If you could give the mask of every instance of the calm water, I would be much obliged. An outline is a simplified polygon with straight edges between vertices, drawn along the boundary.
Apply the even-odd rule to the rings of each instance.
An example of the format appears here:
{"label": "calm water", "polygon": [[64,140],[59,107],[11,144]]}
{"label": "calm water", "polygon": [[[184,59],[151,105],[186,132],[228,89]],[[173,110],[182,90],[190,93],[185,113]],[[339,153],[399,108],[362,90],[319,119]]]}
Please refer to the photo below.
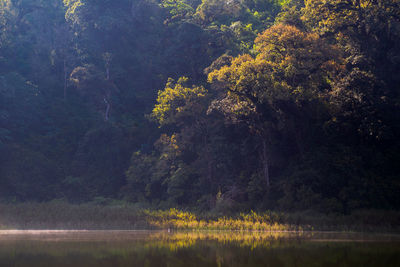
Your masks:
{"label": "calm water", "polygon": [[118,231],[0,231],[0,266],[55,266],[59,267],[68,266],[80,267],[84,266],[109,267],[130,266],[186,266],[296,266],[400,266],[400,237],[393,235],[372,235],[329,233],[272,233],[254,232],[250,233],[232,232],[184,232]]}

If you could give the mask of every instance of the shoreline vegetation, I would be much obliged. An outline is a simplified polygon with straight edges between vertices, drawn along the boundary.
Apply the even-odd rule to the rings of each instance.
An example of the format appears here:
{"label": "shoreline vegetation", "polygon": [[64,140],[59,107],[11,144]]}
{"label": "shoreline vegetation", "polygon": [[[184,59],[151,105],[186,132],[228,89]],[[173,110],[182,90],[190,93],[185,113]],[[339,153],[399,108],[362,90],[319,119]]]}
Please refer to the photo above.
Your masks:
{"label": "shoreline vegetation", "polygon": [[154,230],[162,229],[183,230],[221,230],[278,232],[279,231],[328,231],[363,232],[400,233],[400,212],[394,211],[368,210],[360,210],[348,215],[338,214],[324,214],[307,211],[292,213],[270,211],[258,212],[252,211],[234,214],[226,214],[211,212],[194,212],[181,210],[173,208],[168,210],[155,210],[139,208],[134,205],[125,204],[121,205],[74,204],[50,202],[48,203],[34,203],[0,204],[0,230],[16,229],[21,230],[39,230],[43,229],[60,230]]}

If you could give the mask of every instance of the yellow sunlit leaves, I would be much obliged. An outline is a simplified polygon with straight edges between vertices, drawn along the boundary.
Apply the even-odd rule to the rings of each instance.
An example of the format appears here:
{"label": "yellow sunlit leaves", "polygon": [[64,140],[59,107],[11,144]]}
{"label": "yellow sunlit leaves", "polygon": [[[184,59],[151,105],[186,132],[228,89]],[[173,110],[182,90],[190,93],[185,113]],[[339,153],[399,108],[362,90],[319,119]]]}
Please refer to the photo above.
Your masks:
{"label": "yellow sunlit leaves", "polygon": [[181,149],[179,145],[178,144],[178,138],[177,134],[172,134],[171,136],[165,135],[167,134],[162,134],[158,140],[156,144],[156,145],[161,147],[163,148],[163,152],[160,157],[162,159],[166,159],[166,160],[170,159],[175,158],[181,153]]}
{"label": "yellow sunlit leaves", "polygon": [[385,18],[386,22],[388,22],[393,19],[393,16],[399,16],[400,12],[400,2],[397,0],[306,0],[305,4],[303,20],[312,25],[315,30],[321,33],[332,32],[339,33],[343,31],[347,31],[351,28],[358,30],[362,29],[367,24],[374,21],[379,17]]}
{"label": "yellow sunlit leaves", "polygon": [[181,77],[176,83],[173,79],[169,78],[164,90],[158,92],[157,103],[154,108],[151,115],[160,125],[162,125],[175,122],[178,116],[186,111],[191,112],[192,108],[196,105],[196,100],[200,98],[204,98],[206,96],[207,92],[204,87],[200,86],[185,87],[185,83],[189,80],[185,77]]}
{"label": "yellow sunlit leaves", "polygon": [[77,8],[83,5],[84,4],[80,1],[82,0],[64,0],[64,7],[65,5],[68,9],[65,16],[66,16],[67,19],[71,19],[71,17],[75,12]]}
{"label": "yellow sunlit leaves", "polygon": [[255,41],[255,46],[258,53],[255,58],[248,55],[242,55],[233,59],[230,65],[224,66],[210,73],[207,80],[211,83],[221,83],[231,96],[234,94],[242,100],[246,99],[251,102],[267,102],[274,98],[289,98],[294,95],[297,98],[307,98],[318,97],[320,86],[328,81],[330,73],[340,70],[339,55],[337,48],[325,42],[315,33],[304,32],[294,26],[282,24],[278,24],[268,29],[258,36]]}
{"label": "yellow sunlit leaves", "polygon": [[[276,220],[279,214],[257,213],[253,211],[249,213],[240,213],[236,218],[226,217],[222,217],[215,219],[206,220],[198,218],[192,213],[178,210],[173,208],[173,209],[162,211],[161,210],[157,211],[143,210],[146,220],[150,225],[161,228],[184,229],[196,229],[219,230],[250,230],[273,231],[282,231],[293,230],[295,226],[284,224],[279,224]],[[301,230],[300,228],[296,230]]]}

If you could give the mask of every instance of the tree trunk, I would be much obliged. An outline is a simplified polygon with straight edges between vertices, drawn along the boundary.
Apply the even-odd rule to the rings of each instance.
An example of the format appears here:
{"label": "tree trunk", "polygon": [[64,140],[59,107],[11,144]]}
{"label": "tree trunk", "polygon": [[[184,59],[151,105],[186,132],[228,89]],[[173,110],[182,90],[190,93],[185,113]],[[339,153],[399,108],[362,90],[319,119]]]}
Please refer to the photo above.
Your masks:
{"label": "tree trunk", "polygon": [[66,63],[66,59],[64,57],[64,101],[66,100],[67,92],[67,75],[68,77],[67,72]]}
{"label": "tree trunk", "polygon": [[108,81],[110,78],[110,73],[109,66],[107,66],[106,69],[106,80]]}
{"label": "tree trunk", "polygon": [[263,146],[262,156],[263,164],[263,175],[267,185],[267,188],[271,187],[270,186],[269,166],[269,164],[267,152],[267,143],[265,139],[264,138],[262,142]]}
{"label": "tree trunk", "polygon": [[213,163],[212,158],[211,149],[209,145],[208,143],[207,145],[207,138],[205,135],[204,140],[204,145],[206,148],[207,167],[207,179],[211,186],[211,184],[213,180]]}
{"label": "tree trunk", "polygon": [[301,130],[300,129],[296,129],[296,127],[294,127],[295,131],[294,129],[295,140],[298,151],[299,152],[302,159],[304,159],[305,158],[304,153],[304,148],[302,144]]}
{"label": "tree trunk", "polygon": [[104,98],[104,101],[106,105],[105,117],[105,121],[108,121],[109,117],[109,113],[111,105],[110,104],[107,100],[105,96]]}

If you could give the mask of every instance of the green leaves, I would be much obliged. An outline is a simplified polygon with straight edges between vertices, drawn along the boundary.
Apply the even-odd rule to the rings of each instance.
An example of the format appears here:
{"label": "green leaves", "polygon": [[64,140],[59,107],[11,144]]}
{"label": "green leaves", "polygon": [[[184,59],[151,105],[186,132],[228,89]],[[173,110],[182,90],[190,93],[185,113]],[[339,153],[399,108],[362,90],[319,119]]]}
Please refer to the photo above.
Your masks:
{"label": "green leaves", "polygon": [[163,7],[168,9],[170,14],[172,15],[171,19],[175,19],[180,18],[178,19],[188,18],[193,15],[195,11],[194,10],[186,1],[187,0],[162,0],[160,5]]}
{"label": "green leaves", "polygon": [[176,82],[171,78],[169,78],[164,90],[158,92],[157,103],[154,108],[152,112],[151,117],[155,119],[160,125],[170,124],[173,123],[177,123],[179,119],[183,117],[188,113],[193,113],[202,108],[199,101],[206,96],[207,92],[204,87],[200,86],[185,87],[186,82],[187,84],[188,78],[186,77],[182,77]]}

